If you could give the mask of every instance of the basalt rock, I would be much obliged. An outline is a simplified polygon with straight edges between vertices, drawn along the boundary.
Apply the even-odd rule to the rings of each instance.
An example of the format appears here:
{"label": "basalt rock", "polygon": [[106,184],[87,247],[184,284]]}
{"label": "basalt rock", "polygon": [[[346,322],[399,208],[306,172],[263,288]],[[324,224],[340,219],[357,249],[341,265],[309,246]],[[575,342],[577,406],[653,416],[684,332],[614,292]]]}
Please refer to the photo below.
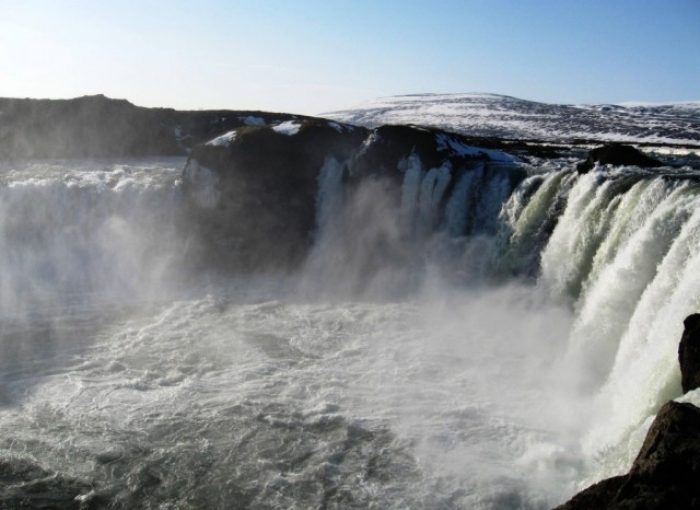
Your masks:
{"label": "basalt rock", "polygon": [[629,165],[645,168],[661,166],[663,164],[655,159],[648,156],[632,146],[616,143],[610,143],[605,145],[591,150],[588,155],[587,159],[577,166],[578,173],[588,173],[596,164]]}
{"label": "basalt rock", "polygon": [[679,347],[679,360],[681,371],[683,392],[686,393],[700,387],[700,314],[694,314],[687,317],[684,322],[684,332]]}

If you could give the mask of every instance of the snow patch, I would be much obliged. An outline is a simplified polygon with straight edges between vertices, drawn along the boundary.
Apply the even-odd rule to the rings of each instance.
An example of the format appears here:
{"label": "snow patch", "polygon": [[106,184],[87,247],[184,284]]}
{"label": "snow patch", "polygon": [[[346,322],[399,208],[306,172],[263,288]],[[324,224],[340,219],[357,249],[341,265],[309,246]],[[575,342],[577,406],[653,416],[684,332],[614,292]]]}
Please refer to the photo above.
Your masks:
{"label": "snow patch", "polygon": [[293,121],[286,121],[277,125],[272,128],[277,133],[285,135],[290,136],[296,135],[299,131],[301,127],[300,123]]}
{"label": "snow patch", "polygon": [[211,146],[230,146],[235,140],[237,135],[236,130],[232,130],[217,137],[207,142],[206,145]]}
{"label": "snow patch", "polygon": [[511,163],[517,161],[517,158],[500,150],[488,149],[468,145],[449,136],[444,134],[438,134],[436,138],[438,146],[438,150],[450,150],[459,156],[475,158],[486,156],[492,161],[507,162]]}
{"label": "snow patch", "polygon": [[370,146],[378,141],[380,137],[376,131],[372,131],[368,136],[363,142],[356,156],[358,158],[362,156],[369,150]]}

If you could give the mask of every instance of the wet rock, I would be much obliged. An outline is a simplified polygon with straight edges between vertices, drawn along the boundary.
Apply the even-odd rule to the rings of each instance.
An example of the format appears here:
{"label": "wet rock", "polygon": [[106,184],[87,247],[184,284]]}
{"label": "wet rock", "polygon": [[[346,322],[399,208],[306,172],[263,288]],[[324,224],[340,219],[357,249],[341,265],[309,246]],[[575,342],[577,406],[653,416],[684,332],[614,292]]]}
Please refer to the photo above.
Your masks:
{"label": "wet rock", "polygon": [[616,143],[610,143],[605,145],[591,150],[588,155],[587,159],[577,166],[578,173],[586,173],[592,169],[596,163],[600,164],[623,165],[631,165],[643,168],[661,166],[662,163],[655,159],[648,156],[632,146]]}
{"label": "wet rock", "polygon": [[684,332],[679,347],[679,361],[682,378],[682,388],[684,393],[686,393],[700,387],[700,314],[692,314],[685,319],[684,324]]}

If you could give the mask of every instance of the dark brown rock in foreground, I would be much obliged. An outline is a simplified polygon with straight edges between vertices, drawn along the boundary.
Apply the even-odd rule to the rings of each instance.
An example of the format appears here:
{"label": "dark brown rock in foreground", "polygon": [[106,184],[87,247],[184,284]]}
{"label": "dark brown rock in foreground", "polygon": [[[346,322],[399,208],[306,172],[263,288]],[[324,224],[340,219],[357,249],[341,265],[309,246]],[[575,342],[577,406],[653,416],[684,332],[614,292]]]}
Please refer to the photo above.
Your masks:
{"label": "dark brown rock in foreground", "polygon": [[596,164],[629,165],[645,168],[661,166],[662,163],[631,146],[617,143],[611,143],[591,150],[588,155],[587,159],[578,165],[577,170],[580,173],[588,173]]}
{"label": "dark brown rock in foreground", "polygon": [[700,387],[700,314],[694,314],[687,317],[684,322],[684,332],[679,347],[679,360],[682,378],[682,388],[684,393],[688,392]]}

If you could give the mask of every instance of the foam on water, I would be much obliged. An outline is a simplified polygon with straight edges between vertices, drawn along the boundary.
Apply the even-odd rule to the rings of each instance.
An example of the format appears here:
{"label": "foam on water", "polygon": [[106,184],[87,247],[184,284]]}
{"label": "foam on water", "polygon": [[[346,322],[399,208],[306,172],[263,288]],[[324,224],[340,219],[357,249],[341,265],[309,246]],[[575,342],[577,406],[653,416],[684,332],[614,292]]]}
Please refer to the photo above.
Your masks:
{"label": "foam on water", "polygon": [[[568,311],[555,309],[531,318],[525,289],[497,290],[480,295],[429,296],[401,303],[299,303],[287,299],[252,302],[220,289],[218,293],[175,302],[104,327],[94,324],[94,345],[65,359],[62,366],[34,376],[29,394],[27,380],[15,380],[8,388],[10,399],[23,402],[19,411],[2,413],[1,428],[17,431],[3,443],[3,452],[31,450],[44,466],[83,480],[97,478],[104,494],[119,494],[124,504],[137,504],[147,475],[162,479],[148,499],[160,503],[216,504],[214,493],[228,503],[275,508],[315,506],[327,499],[357,508],[370,502],[389,508],[454,504],[467,508],[493,508],[511,500],[535,508],[562,497],[579,462],[555,436],[562,434],[561,416],[550,407],[554,393],[545,399],[536,391],[546,378],[547,358],[523,357],[531,350],[555,354],[557,337],[567,331]],[[506,310],[522,322],[510,328],[484,327],[483,314],[497,317]],[[513,347],[511,334],[538,341]],[[534,469],[548,491],[527,482]],[[519,380],[518,389],[502,393],[507,381]],[[123,475],[136,480],[136,487],[125,486]],[[70,466],[64,464],[66,454],[75,457]],[[37,440],[43,445],[39,451],[30,445]],[[333,491],[348,491],[343,500]],[[464,312],[455,320],[454,308]]]}

